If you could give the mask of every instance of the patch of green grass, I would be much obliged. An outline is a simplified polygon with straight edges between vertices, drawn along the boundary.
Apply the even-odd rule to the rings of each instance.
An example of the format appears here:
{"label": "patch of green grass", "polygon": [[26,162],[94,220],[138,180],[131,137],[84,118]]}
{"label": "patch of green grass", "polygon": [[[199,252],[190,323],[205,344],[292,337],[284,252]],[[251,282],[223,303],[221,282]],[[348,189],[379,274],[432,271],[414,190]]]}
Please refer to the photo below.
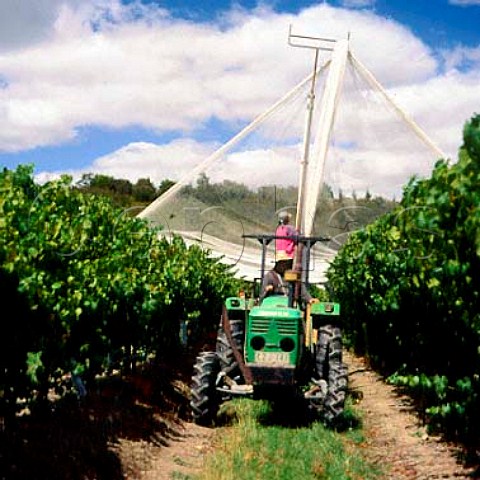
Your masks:
{"label": "patch of green grass", "polygon": [[188,466],[188,463],[184,461],[181,457],[177,456],[176,455],[173,459],[173,461],[176,465],[183,466]]}
{"label": "patch of green grass", "polygon": [[[203,471],[197,478],[201,480],[249,480],[264,479],[287,480],[299,479],[306,480],[335,480],[376,479],[381,478],[378,471],[367,463],[361,452],[362,437],[355,428],[347,428],[340,432],[327,429],[319,422],[293,422],[272,421],[280,413],[275,413],[268,402],[244,399],[230,402],[227,409],[234,412],[232,425],[219,429],[215,452],[207,457]],[[281,409],[287,415],[292,415],[292,411]],[[346,415],[355,415],[348,407]]]}
{"label": "patch of green grass", "polygon": [[176,471],[174,471],[171,475],[171,480],[193,480],[193,479],[190,475],[186,474]]}

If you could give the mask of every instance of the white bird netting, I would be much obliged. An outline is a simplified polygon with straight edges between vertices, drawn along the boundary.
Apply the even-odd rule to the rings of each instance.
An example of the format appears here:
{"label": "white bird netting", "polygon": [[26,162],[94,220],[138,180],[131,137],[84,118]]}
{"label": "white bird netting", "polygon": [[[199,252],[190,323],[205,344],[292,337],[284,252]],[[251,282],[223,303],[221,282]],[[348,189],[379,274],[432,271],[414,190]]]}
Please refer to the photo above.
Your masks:
{"label": "white bird netting", "polygon": [[[328,89],[328,76],[335,60],[326,62],[318,71],[315,94],[307,185],[310,197],[305,206],[305,213],[309,220],[304,233],[332,238],[329,242],[318,242],[314,245],[310,276],[312,282],[324,281],[326,268],[338,249],[352,231],[362,228],[380,215],[392,209],[401,197],[403,185],[413,176],[423,177],[430,174],[434,164],[442,155],[417,126],[395,104],[370,73],[350,52],[345,59],[343,81],[339,87],[338,104],[335,110],[333,128],[326,133],[319,127]],[[199,243],[233,266],[237,276],[252,279],[259,276],[261,247],[257,240],[242,237],[246,234],[273,234],[277,225],[278,212],[286,210],[296,217],[300,168],[304,150],[308,96],[311,85],[311,77],[302,81],[275,104],[194,168],[139,215],[162,227],[164,235],[180,234],[189,243]],[[329,136],[325,163],[319,166],[319,135]],[[274,260],[275,254],[273,241],[267,253],[267,268]]]}

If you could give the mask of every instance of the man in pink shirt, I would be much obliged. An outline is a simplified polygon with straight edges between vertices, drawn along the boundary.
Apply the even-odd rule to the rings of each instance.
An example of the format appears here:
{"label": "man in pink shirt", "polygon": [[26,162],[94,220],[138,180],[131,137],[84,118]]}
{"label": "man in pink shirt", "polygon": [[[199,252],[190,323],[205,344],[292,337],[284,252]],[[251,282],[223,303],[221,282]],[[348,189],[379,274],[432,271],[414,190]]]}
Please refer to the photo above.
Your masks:
{"label": "man in pink shirt", "polygon": [[288,212],[282,211],[279,215],[279,223],[276,229],[275,235],[278,237],[292,237],[290,238],[278,238],[275,240],[276,260],[288,260],[289,264],[288,268],[292,268],[296,244],[296,237],[298,233],[294,227],[290,224],[291,216]]}

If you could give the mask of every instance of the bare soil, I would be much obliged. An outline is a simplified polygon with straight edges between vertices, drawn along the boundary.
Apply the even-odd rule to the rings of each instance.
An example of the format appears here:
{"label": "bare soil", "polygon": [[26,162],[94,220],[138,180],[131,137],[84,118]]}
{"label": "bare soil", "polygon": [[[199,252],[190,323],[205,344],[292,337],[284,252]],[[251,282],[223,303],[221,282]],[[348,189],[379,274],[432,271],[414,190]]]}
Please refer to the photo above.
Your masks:
{"label": "bare soil", "polygon": [[186,421],[179,432],[179,436],[174,440],[172,440],[167,448],[159,450],[150,465],[140,480],[185,480],[201,470],[205,456],[209,452],[213,449],[212,441],[213,443],[214,430],[196,425]]}
{"label": "bare soil", "polygon": [[409,479],[424,480],[429,479],[463,479],[480,478],[480,472],[473,466],[466,466],[463,450],[437,436],[429,435],[426,428],[416,413],[414,404],[410,398],[402,394],[394,387],[385,383],[382,377],[373,371],[363,359],[347,353],[346,360],[349,366],[349,386],[357,401],[357,408],[361,413],[365,439],[365,453],[368,459],[381,466],[387,473],[385,478],[398,480]]}
{"label": "bare soil", "polygon": [[[178,358],[175,365],[157,366],[151,370],[105,383],[89,394],[88,400],[78,403],[69,403],[52,408],[43,418],[36,416],[21,418],[13,428],[3,422],[1,426],[0,477],[4,480],[187,480],[200,472],[205,457],[213,448],[216,430],[195,425],[189,421],[187,391],[191,367],[191,358]],[[428,433],[417,415],[410,399],[386,383],[362,359],[347,353],[350,389],[360,416],[365,439],[362,445],[366,458],[384,469],[386,480],[423,479],[465,479],[480,478],[479,465],[465,465],[465,458],[460,448]]]}

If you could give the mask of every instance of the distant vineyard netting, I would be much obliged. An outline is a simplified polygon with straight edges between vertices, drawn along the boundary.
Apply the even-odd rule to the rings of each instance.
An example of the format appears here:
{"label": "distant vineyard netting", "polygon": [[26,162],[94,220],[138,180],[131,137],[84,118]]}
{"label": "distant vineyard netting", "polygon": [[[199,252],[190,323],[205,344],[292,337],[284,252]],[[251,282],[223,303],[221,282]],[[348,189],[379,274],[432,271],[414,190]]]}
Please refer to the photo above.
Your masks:
{"label": "distant vineyard netting", "polygon": [[[279,211],[289,211],[295,223],[298,207],[298,190],[301,179],[301,163],[305,156],[305,145],[309,150],[307,172],[307,189],[309,193],[304,209],[310,225],[308,232],[300,233],[331,238],[328,242],[317,242],[313,249],[310,278],[314,282],[323,282],[328,266],[349,235],[395,207],[402,196],[402,188],[412,176],[423,177],[429,174],[440,152],[421,139],[396,106],[392,104],[353,56],[349,55],[331,132],[320,131],[330,68],[328,60],[319,70],[316,80],[310,142],[305,142],[311,79],[307,78],[251,123],[239,129],[239,133],[198,164],[191,164],[191,169],[184,177],[175,179],[176,185],[139,214],[160,228],[166,237],[178,232],[189,243],[197,243],[221,257],[223,261],[233,266],[237,276],[252,279],[260,275],[260,242],[242,235],[275,233]],[[328,152],[324,165],[319,165],[322,137],[328,135]],[[267,267],[276,260],[273,241],[267,252]]]}

